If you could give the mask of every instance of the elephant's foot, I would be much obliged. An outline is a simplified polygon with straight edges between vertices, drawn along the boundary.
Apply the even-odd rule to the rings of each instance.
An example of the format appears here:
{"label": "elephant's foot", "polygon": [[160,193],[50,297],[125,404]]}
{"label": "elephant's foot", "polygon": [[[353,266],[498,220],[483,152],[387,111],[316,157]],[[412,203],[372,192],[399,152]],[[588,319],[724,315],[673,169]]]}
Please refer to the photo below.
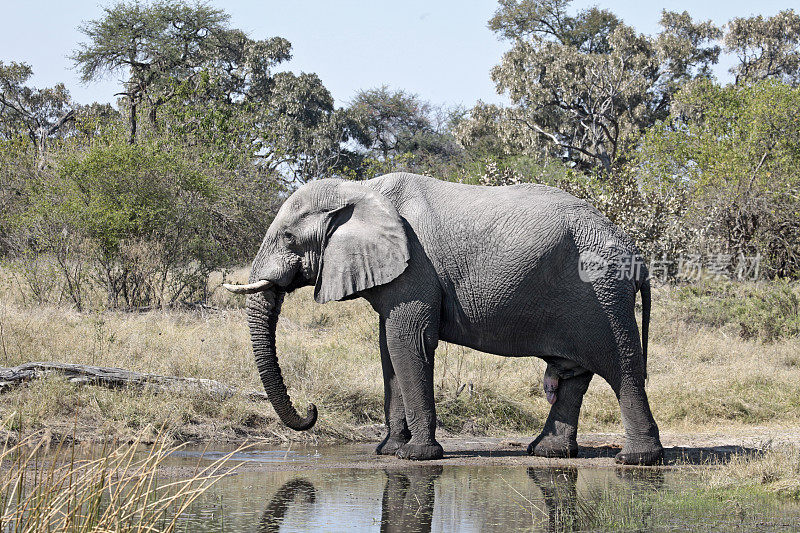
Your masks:
{"label": "elephant's foot", "polygon": [[632,465],[641,465],[648,466],[660,463],[663,457],[663,447],[658,443],[651,444],[629,445],[626,443],[622,450],[615,457],[615,462],[619,464]]}
{"label": "elephant's foot", "polygon": [[394,455],[403,446],[409,442],[410,437],[405,437],[401,435],[397,436],[393,435],[389,435],[376,447],[375,453],[379,455]]}
{"label": "elephant's foot", "polygon": [[421,443],[415,443],[413,437],[410,441],[398,449],[395,455],[400,459],[415,460],[428,460],[441,459],[443,456],[443,449],[441,445],[434,440]]}
{"label": "elephant's foot", "polygon": [[560,458],[565,458],[577,456],[579,448],[575,439],[571,439],[562,435],[541,435],[529,444],[527,451],[529,455],[533,455],[541,457]]}

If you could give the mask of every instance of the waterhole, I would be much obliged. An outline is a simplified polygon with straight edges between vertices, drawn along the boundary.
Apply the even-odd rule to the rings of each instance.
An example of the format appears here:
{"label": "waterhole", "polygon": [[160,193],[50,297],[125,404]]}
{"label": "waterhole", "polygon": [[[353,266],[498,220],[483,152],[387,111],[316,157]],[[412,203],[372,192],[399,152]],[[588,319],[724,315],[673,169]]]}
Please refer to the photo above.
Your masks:
{"label": "waterhole", "polygon": [[[241,464],[237,472],[221,480],[194,503],[182,520],[187,531],[219,532],[320,531],[596,531],[627,530],[670,531],[700,530],[791,531],[800,528],[800,505],[749,490],[716,490],[707,486],[699,467],[671,468],[623,468],[548,464],[503,466],[472,464],[421,464],[382,461],[366,454],[363,446],[348,446],[286,450],[253,450],[236,454],[231,461]],[[227,450],[180,450],[169,461],[177,467],[220,458]]]}

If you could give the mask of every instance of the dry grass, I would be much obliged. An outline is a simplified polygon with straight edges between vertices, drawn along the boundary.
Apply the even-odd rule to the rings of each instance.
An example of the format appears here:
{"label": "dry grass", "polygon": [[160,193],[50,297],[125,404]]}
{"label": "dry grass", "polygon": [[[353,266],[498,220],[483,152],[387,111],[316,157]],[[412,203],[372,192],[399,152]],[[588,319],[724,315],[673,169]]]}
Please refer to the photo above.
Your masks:
{"label": "dry grass", "polygon": [[[130,437],[144,429],[160,427],[178,440],[239,440],[243,438],[294,439],[299,438],[374,439],[382,422],[382,381],[377,343],[377,317],[364,300],[316,305],[307,289],[286,297],[278,333],[278,349],[287,384],[299,409],[313,401],[321,410],[316,430],[306,434],[292,433],[277,422],[271,407],[235,397],[222,402],[201,393],[178,396],[154,392],[114,391],[93,387],[76,387],[60,379],[43,380],[3,395],[0,418],[16,410],[30,429],[48,428],[55,435],[77,431],[80,438],[96,436]],[[250,390],[260,387],[251,352],[242,300],[217,289],[211,298],[216,310],[79,313],[59,305],[29,306],[10,287],[0,288],[0,365],[11,366],[37,359],[120,367],[154,373],[215,379],[239,389]],[[654,295],[654,312],[651,330],[648,392],[654,414],[662,429],[683,432],[709,431],[746,425],[800,427],[800,339],[790,338],[767,343],[754,339],[744,340],[731,328],[702,326],[677,305],[673,289],[659,289]],[[435,381],[439,415],[445,428],[451,432],[538,433],[549,409],[540,386],[545,363],[531,358],[502,358],[443,343],[437,352]],[[606,382],[595,378],[586,396],[581,418],[581,430],[622,432],[618,404]],[[240,280],[247,275],[243,269],[229,277]]]}
{"label": "dry grass", "polygon": [[752,488],[764,490],[795,500],[800,500],[800,450],[797,446],[784,444],[776,446],[768,446],[764,450],[750,454],[733,456],[729,462],[719,468],[707,470],[704,474],[708,479],[710,488]]}
{"label": "dry grass", "polygon": [[57,531],[87,532],[92,531],[175,531],[181,524],[181,517],[196,499],[232,470],[226,464],[235,451],[206,466],[198,465],[193,474],[182,480],[167,482],[158,479],[161,466],[176,447],[168,444],[169,439],[159,435],[154,446],[142,453],[139,438],[129,445],[106,449],[84,457],[72,446],[60,444],[54,449],[49,449],[50,440],[41,435],[30,435],[16,445],[3,447],[0,451],[0,530],[20,532]]}

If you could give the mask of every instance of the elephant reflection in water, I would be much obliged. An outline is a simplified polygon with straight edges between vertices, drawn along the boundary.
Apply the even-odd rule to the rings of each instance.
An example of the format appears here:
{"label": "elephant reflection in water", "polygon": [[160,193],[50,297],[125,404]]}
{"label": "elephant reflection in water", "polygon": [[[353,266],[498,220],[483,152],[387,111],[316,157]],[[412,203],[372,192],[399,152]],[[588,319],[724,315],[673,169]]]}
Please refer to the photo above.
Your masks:
{"label": "elephant reflection in water", "polygon": [[397,471],[386,471],[387,481],[383,492],[381,520],[381,532],[417,532],[426,533],[431,531],[432,520],[435,498],[434,482],[441,475],[443,468],[439,465],[428,467],[419,467]]}
{"label": "elephant reflection in water", "polygon": [[[434,482],[442,473],[442,466],[420,467],[399,471],[386,471],[387,479],[382,498],[381,532],[430,532],[435,498],[434,489]],[[316,500],[316,489],[310,481],[300,478],[296,478],[285,483],[276,493],[262,514],[258,531],[262,533],[277,532],[290,505],[300,497],[305,504],[313,504]]]}
{"label": "elephant reflection in water", "polygon": [[290,505],[298,496],[302,496],[304,502],[308,504],[313,504],[316,499],[316,489],[310,481],[302,478],[295,478],[283,484],[273,497],[269,504],[262,514],[258,530],[261,533],[278,532],[282,521]]}
{"label": "elephant reflection in water", "polygon": [[560,531],[577,523],[578,516],[576,507],[577,499],[577,484],[578,472],[576,468],[528,467],[527,473],[541,491],[543,496],[548,516],[548,531]]}
{"label": "elephant reflection in water", "polygon": [[[597,495],[602,499],[602,494],[590,494],[586,496],[579,496],[577,491],[578,469],[573,467],[529,467],[526,472],[542,493],[548,517],[548,531],[554,532],[584,529],[591,526],[601,503],[593,501]],[[616,469],[616,477],[630,485],[629,490],[658,492],[664,486],[664,475],[662,470]]]}

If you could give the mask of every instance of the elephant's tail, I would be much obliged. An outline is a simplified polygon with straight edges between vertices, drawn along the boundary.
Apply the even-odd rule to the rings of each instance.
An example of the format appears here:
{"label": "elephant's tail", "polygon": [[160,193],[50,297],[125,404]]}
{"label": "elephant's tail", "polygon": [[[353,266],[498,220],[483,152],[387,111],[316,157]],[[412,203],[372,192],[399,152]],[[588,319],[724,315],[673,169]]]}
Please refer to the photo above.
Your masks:
{"label": "elephant's tail", "polygon": [[642,339],[642,350],[644,367],[645,379],[647,376],[647,354],[651,305],[651,293],[650,280],[646,278],[641,284],[640,289],[642,301],[642,327],[641,331]]}

